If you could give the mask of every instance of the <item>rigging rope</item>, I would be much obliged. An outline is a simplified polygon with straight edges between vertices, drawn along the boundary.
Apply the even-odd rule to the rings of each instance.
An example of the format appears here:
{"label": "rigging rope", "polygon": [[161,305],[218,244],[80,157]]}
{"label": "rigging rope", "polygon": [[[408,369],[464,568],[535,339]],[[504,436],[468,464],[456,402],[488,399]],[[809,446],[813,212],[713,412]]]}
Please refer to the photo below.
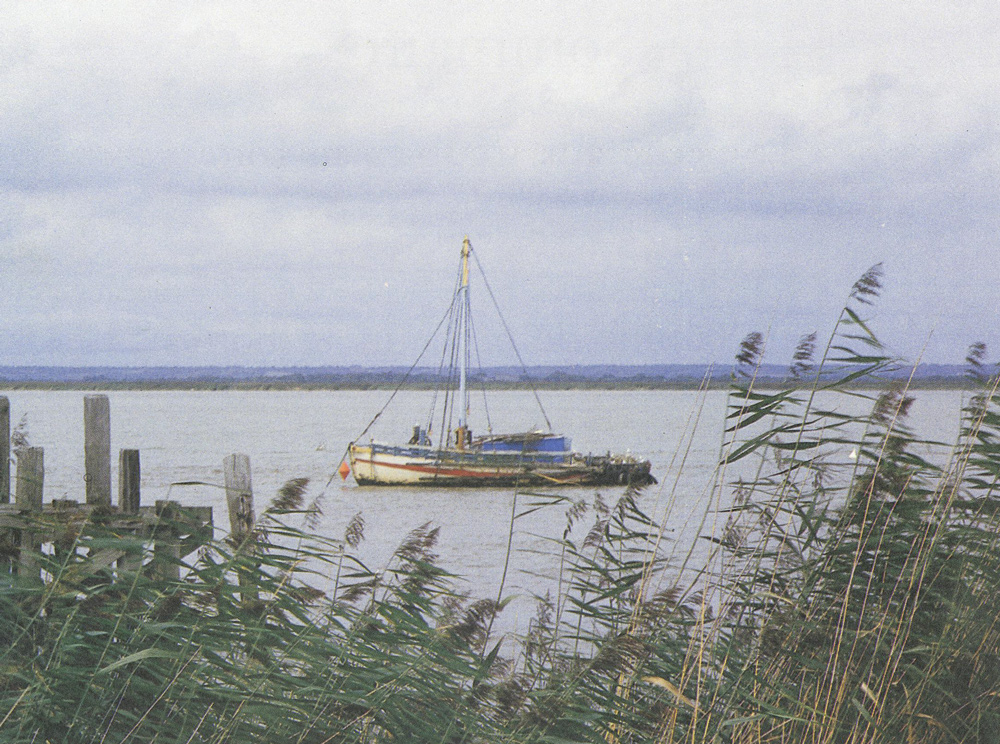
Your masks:
{"label": "rigging rope", "polygon": [[[445,365],[445,360],[449,350],[448,339],[452,336],[455,319],[454,296],[448,310],[448,324],[445,334],[445,342],[442,347],[441,358],[436,377],[438,381],[433,394],[429,411],[427,428],[429,437],[433,429],[433,419],[436,409],[437,398],[443,387],[445,396],[443,407],[447,410],[450,382],[442,382]],[[442,428],[442,435],[447,433],[446,429]],[[442,427],[444,427],[444,422],[442,418]]]}
{"label": "rigging rope", "polygon": [[394,398],[406,382],[411,374],[418,364],[444,323],[449,317],[451,313],[451,305],[447,310],[416,359],[401,379],[382,408],[376,414],[364,429],[348,446],[361,439],[370,429],[388,407]]}
{"label": "rigging rope", "polygon": [[[468,322],[465,332],[471,335],[480,369],[478,342],[471,326],[471,313],[463,306],[456,307],[458,295],[456,290],[449,306],[416,359],[403,376],[385,403],[357,437],[349,443],[341,460],[341,464],[346,460],[351,445],[361,439],[371,428],[385,411],[405,384],[444,324],[448,321],[448,336],[456,336],[462,324],[463,315],[468,314]],[[491,300],[510,343],[521,366],[521,369],[550,432],[552,427],[539,395],[493,292],[476,252],[470,244],[469,252],[474,259]],[[451,414],[454,406],[454,395],[450,393],[456,365],[458,349],[457,339],[452,338],[449,375],[445,389],[445,401],[442,413],[442,431],[439,440],[439,449],[447,446],[449,435]],[[438,373],[439,381],[445,358],[448,355],[448,345],[446,341]],[[434,403],[432,403],[428,432],[429,435],[432,424]],[[440,383],[434,394],[435,402],[440,389]],[[465,345],[467,354],[469,349],[468,337]],[[491,428],[487,409],[487,425]],[[485,380],[483,393],[485,399]]]}
{"label": "rigging rope", "polygon": [[483,405],[487,426],[487,430],[489,434],[493,433],[486,392],[486,381],[481,359],[478,341],[472,316],[470,312],[469,323],[473,345],[475,352],[477,367],[480,374],[480,385],[483,396]]}
{"label": "rigging rope", "polygon": [[478,259],[477,252],[470,246],[470,253],[473,257],[481,275],[486,288],[517,358],[521,365],[522,372],[532,391],[549,431],[552,432],[552,426],[542,404],[539,394],[528,373],[527,368],[518,349],[508,325],[501,311],[485,273]]}

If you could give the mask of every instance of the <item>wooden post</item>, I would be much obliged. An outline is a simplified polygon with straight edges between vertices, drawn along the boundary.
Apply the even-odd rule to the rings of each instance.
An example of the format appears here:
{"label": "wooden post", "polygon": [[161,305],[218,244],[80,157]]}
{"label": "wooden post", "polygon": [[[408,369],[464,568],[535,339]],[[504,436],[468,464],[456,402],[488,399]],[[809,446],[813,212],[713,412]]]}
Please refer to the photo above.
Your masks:
{"label": "wooden post", "polygon": [[[118,502],[119,508],[123,514],[138,516],[141,504],[140,491],[140,461],[139,450],[127,449],[121,449],[119,457],[119,489]],[[118,566],[120,570],[131,573],[136,573],[140,571],[142,566],[142,553],[136,553],[127,555],[119,560]],[[145,537],[141,528],[134,536],[138,538]]]}
{"label": "wooden post", "polygon": [[226,494],[231,527],[231,538],[238,547],[252,533],[255,521],[249,457],[244,454],[232,454],[224,459],[224,471]]}
{"label": "wooden post", "polygon": [[[224,471],[226,492],[231,528],[230,538],[235,548],[237,560],[243,560],[254,553],[253,534],[255,519],[249,457],[244,454],[232,454],[224,459]],[[248,574],[247,570],[237,567],[241,592],[241,598],[244,603],[259,598],[258,590],[253,576]]]}
{"label": "wooden post", "polygon": [[0,396],[0,503],[10,503],[10,412],[9,399],[5,396]]}
{"label": "wooden post", "polygon": [[104,395],[86,395],[84,401],[86,504],[94,506],[111,506],[110,434],[110,410],[108,397]]}
{"label": "wooden post", "polygon": [[118,506],[123,513],[130,514],[138,514],[140,506],[140,455],[139,450],[129,449],[121,449],[119,459],[119,487]]}
{"label": "wooden post", "polygon": [[155,514],[159,519],[155,528],[153,555],[156,576],[160,578],[178,580],[180,576],[180,549],[178,537],[173,526],[170,521],[174,519],[178,504],[173,501],[159,501],[155,502]]}
{"label": "wooden post", "polygon": [[17,465],[15,495],[15,504],[23,509],[35,512],[40,512],[42,508],[44,472],[44,452],[42,447],[28,447],[19,451],[17,457]]}
{"label": "wooden post", "polygon": [[[44,464],[44,453],[41,447],[28,447],[18,452],[15,491],[15,503],[22,511],[27,512],[26,518],[30,521],[41,514],[43,498]],[[39,577],[39,554],[42,542],[32,529],[22,529],[20,544],[20,566],[19,571],[25,575]]]}

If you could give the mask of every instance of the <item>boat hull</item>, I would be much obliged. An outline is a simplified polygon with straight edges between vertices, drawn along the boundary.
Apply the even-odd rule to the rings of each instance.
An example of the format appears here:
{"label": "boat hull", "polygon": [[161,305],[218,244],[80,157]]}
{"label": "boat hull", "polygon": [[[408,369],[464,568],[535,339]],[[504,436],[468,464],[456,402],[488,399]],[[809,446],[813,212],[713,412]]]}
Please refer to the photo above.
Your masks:
{"label": "boat hull", "polygon": [[505,453],[432,449],[427,447],[395,447],[372,443],[367,445],[351,445],[348,450],[351,469],[357,484],[364,486],[445,486],[468,487],[499,486],[646,485],[656,482],[650,473],[650,463],[627,457],[601,456],[585,457],[572,453]]}

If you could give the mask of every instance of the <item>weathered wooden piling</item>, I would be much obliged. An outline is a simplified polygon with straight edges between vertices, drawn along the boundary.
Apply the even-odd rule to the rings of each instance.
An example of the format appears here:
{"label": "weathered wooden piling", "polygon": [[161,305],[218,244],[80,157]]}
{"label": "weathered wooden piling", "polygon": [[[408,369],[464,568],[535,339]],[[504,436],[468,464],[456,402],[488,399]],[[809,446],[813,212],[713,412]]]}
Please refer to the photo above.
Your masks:
{"label": "weathered wooden piling", "polygon": [[41,516],[42,508],[44,473],[44,450],[39,447],[26,447],[17,453],[17,463],[15,493],[15,506],[25,517],[25,525],[20,531],[20,552],[18,573],[27,576],[39,577],[39,556],[42,541],[39,533],[34,528],[34,522]]}
{"label": "weathered wooden piling", "polygon": [[10,410],[9,399],[5,396],[0,396],[0,503],[6,504],[10,502]]}
{"label": "weathered wooden piling", "polygon": [[15,503],[22,510],[34,512],[41,511],[42,507],[44,476],[44,450],[40,447],[27,447],[20,450],[17,454],[17,463],[15,493]]}
{"label": "weathered wooden piling", "polygon": [[140,491],[140,455],[139,450],[131,449],[121,449],[119,456],[119,486],[118,507],[125,514],[139,514],[141,496]]}
{"label": "weathered wooden piling", "polygon": [[230,520],[232,540],[239,546],[253,531],[255,520],[253,505],[253,498],[249,457],[244,454],[232,454],[224,459],[224,473],[226,494]]}
{"label": "weathered wooden piling", "polygon": [[[224,459],[224,478],[231,530],[230,538],[235,549],[238,560],[254,553],[253,534],[255,523],[250,463],[248,455],[243,454],[232,454]],[[255,600],[259,595],[257,586],[247,572],[238,570],[242,601]]]}
{"label": "weathered wooden piling", "polygon": [[[121,449],[119,455],[119,484],[118,507],[122,515],[129,515],[138,516],[141,508],[140,473],[140,455],[139,450],[131,449]],[[118,568],[123,571],[134,573],[141,571],[142,565],[142,553],[130,553],[120,559],[118,563]]]}
{"label": "weathered wooden piling", "polygon": [[172,501],[158,500],[155,505],[155,513],[157,520],[155,528],[154,552],[153,559],[156,576],[163,579],[179,580],[181,554],[179,537],[172,523],[176,515],[178,504]]}
{"label": "weathered wooden piling", "polygon": [[84,399],[85,461],[86,504],[94,506],[111,506],[110,429],[110,407],[107,395],[87,395]]}

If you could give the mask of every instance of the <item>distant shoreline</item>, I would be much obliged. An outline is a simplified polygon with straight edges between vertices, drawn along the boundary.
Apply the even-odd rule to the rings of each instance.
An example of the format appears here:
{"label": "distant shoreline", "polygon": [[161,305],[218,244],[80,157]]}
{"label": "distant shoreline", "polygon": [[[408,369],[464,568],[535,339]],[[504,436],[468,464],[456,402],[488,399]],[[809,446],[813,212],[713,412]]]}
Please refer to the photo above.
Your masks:
{"label": "distant shoreline", "polygon": [[[428,383],[352,382],[347,383],[286,381],[202,381],[0,381],[0,392],[33,391],[235,391],[342,391],[349,392],[406,390],[411,391],[434,390],[437,386]],[[563,381],[555,382],[537,380],[531,382],[489,382],[485,384],[476,384],[474,388],[494,391],[515,390],[572,391],[578,390],[607,391],[694,391],[704,387],[701,381],[689,380],[603,381],[595,380]],[[963,378],[915,379],[907,387],[912,390],[963,390],[972,388]],[[790,389],[792,385],[785,380],[761,378],[753,385],[759,389]],[[879,382],[855,383],[852,387],[859,389],[880,389],[906,381],[885,380]],[[712,380],[706,387],[711,390],[726,390],[730,385],[730,380]],[[798,388],[810,387],[807,381],[800,381]]]}
{"label": "distant shoreline", "polygon": [[[437,368],[388,366],[262,367],[216,366],[194,367],[80,367],[0,366],[0,390],[168,390],[191,391],[234,390],[339,390],[352,391],[405,389],[410,390],[434,390],[443,387],[448,379]],[[705,386],[718,390],[730,386],[733,365],[681,364],[629,365],[543,365],[528,367],[482,367],[469,375],[469,385],[476,389],[507,390],[696,390]],[[909,382],[912,389],[963,389],[969,386],[964,365],[921,364],[914,368],[900,368],[859,384],[868,389]],[[787,366],[765,364],[756,369],[756,388],[785,388],[810,385],[808,373],[798,381],[791,380]],[[833,377],[836,369],[826,370]]]}

